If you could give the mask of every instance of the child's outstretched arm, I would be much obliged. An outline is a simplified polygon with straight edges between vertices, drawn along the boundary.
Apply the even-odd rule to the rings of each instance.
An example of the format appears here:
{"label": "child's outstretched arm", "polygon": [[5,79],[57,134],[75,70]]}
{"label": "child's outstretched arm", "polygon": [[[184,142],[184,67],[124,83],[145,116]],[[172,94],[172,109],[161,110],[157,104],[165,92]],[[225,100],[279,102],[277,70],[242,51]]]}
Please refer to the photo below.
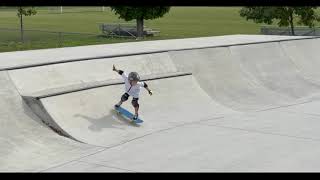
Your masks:
{"label": "child's outstretched arm", "polygon": [[148,86],[144,81],[144,87],[148,92],[151,96],[153,94],[152,90],[150,90]]}
{"label": "child's outstretched arm", "polygon": [[123,74],[123,71],[121,70],[116,69],[115,65],[113,65],[113,71],[115,71],[121,75]]}

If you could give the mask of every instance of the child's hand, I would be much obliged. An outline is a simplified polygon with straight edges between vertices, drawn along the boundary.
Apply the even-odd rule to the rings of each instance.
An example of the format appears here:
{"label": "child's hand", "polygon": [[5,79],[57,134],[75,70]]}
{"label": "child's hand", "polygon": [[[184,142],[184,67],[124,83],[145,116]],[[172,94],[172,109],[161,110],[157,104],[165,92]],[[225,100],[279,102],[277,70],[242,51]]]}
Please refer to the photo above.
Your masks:
{"label": "child's hand", "polygon": [[154,93],[150,90],[148,91],[150,95],[150,96]]}

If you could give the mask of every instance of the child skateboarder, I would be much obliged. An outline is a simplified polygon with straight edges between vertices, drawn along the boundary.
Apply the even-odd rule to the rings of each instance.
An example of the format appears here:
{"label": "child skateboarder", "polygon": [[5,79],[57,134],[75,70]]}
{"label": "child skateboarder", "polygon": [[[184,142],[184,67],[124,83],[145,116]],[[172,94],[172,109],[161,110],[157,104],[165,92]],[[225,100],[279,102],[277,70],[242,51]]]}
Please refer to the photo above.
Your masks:
{"label": "child skateboarder", "polygon": [[148,88],[148,85],[144,82],[140,82],[140,77],[138,73],[136,72],[130,72],[128,76],[124,71],[116,69],[116,68],[113,64],[113,71],[115,71],[121,75],[125,83],[125,91],[126,91],[122,96],[120,101],[115,106],[116,108],[120,107],[122,103],[128,100],[129,96],[132,96],[133,98],[131,102],[135,110],[135,114],[133,118],[133,120],[136,120],[138,118],[139,104],[138,102],[139,98],[140,88],[143,87],[147,90],[148,90],[149,94],[152,95],[152,91]]}

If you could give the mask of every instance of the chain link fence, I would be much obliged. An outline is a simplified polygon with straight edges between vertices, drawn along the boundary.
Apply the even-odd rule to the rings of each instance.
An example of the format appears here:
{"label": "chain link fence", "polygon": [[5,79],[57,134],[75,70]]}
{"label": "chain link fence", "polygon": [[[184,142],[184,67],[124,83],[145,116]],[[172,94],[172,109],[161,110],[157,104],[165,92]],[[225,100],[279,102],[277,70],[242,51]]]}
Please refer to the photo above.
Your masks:
{"label": "chain link fence", "polygon": [[[266,26],[261,26],[261,34],[268,35],[285,35],[289,36],[292,35],[290,27],[284,27]],[[294,27],[294,31],[296,36],[320,36],[320,28],[318,27],[311,28],[303,26],[296,26],[298,27]]]}
{"label": "chain link fence", "polygon": [[103,12],[110,9],[109,7],[101,6],[88,6],[84,7],[78,6],[50,6],[48,7],[42,7],[43,10],[47,10],[49,14],[50,13],[56,14],[59,13],[76,13],[93,12]]}
{"label": "chain link fence", "polygon": [[122,42],[135,41],[127,38],[118,38],[108,37],[102,34],[79,33],[77,32],[58,32],[54,31],[32,30],[23,30],[23,40],[20,29],[0,28],[0,52],[20,50],[36,49],[49,48],[54,48],[75,46],[84,45],[100,44],[109,43]]}

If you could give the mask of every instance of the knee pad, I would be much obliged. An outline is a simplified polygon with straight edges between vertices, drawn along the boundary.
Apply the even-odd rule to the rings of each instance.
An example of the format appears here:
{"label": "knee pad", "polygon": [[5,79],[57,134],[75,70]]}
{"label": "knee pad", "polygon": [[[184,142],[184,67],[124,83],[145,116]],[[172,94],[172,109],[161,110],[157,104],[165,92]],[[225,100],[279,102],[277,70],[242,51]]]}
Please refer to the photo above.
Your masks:
{"label": "knee pad", "polygon": [[130,95],[126,93],[122,95],[121,100],[123,102],[128,100],[129,96]]}
{"label": "knee pad", "polygon": [[138,100],[138,98],[133,98],[132,103],[132,104],[135,108],[138,107],[139,107]]}

